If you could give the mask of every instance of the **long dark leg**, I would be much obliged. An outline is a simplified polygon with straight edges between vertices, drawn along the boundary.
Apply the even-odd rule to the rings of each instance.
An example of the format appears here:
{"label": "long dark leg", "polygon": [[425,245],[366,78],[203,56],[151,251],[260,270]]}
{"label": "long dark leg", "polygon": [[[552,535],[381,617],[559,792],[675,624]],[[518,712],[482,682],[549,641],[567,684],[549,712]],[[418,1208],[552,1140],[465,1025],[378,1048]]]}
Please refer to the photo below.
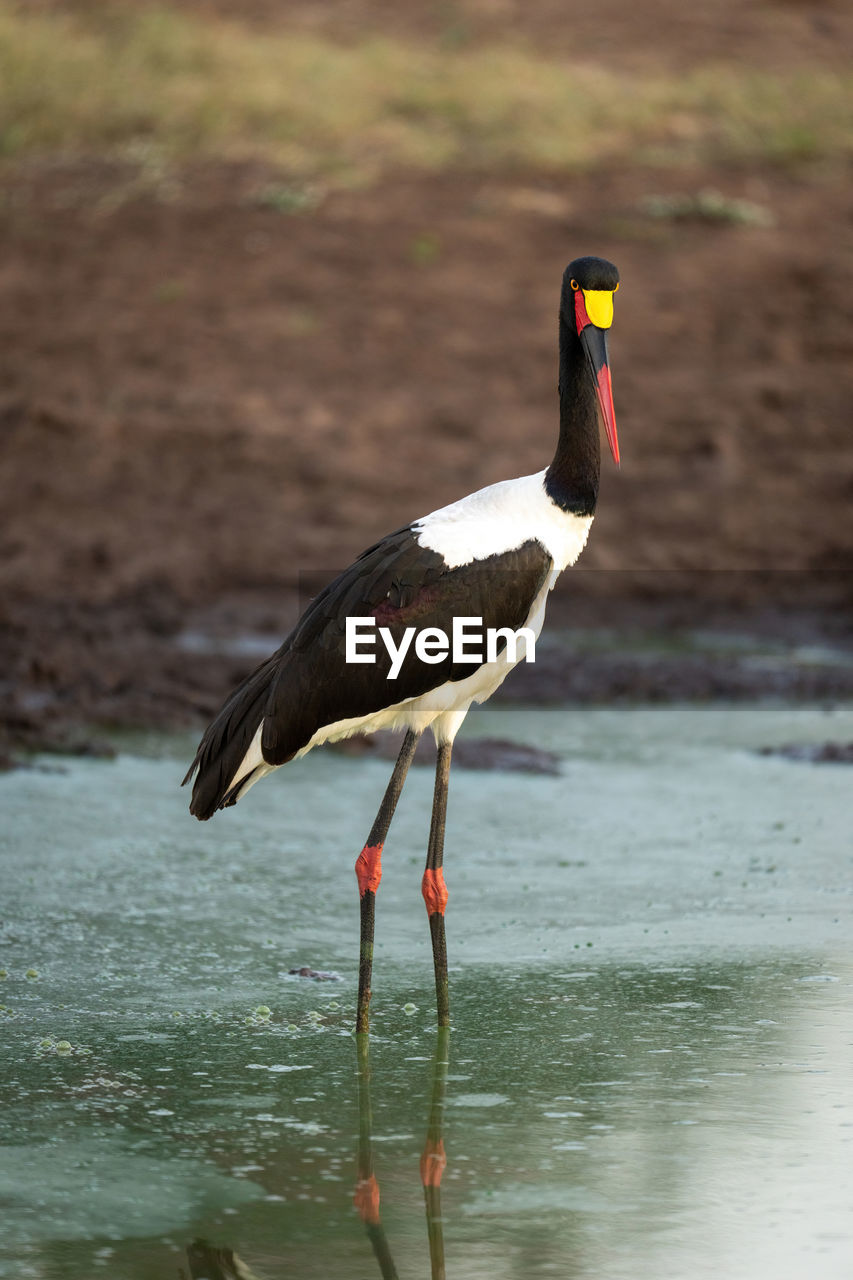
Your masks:
{"label": "long dark leg", "polygon": [[409,730],[406,734],[390,780],[366,843],[355,865],[360,894],[361,936],[360,947],[359,984],[356,1033],[367,1032],[369,1028],[369,1005],[371,994],[372,965],[374,945],[375,899],[381,878],[381,853],[420,735]]}
{"label": "long dark leg", "polygon": [[426,865],[422,883],[422,892],[428,912],[432,941],[436,987],[438,1027],[449,1027],[449,999],[444,914],[448,897],[442,868],[448,785],[451,760],[452,743],[448,742],[438,745],[432,817]]}

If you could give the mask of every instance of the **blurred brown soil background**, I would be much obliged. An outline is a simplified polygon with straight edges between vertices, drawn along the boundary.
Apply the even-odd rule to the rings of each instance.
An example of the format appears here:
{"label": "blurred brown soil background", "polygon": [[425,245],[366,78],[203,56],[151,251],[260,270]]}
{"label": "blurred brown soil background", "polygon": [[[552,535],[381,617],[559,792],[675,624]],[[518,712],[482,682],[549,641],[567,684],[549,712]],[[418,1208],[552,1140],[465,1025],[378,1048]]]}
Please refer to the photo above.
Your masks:
{"label": "blurred brown soil background", "polygon": [[[81,138],[7,145],[0,169],[0,488],[3,510],[0,568],[0,712],[4,749],[74,742],[84,725],[179,726],[200,723],[255,661],[232,643],[248,632],[283,637],[305,592],[383,533],[485,484],[545,467],[556,442],[556,310],[562,269],[573,256],[591,252],[614,259],[622,274],[610,347],[623,465],[618,473],[605,455],[599,510],[585,556],[556,592],[551,625],[754,630],[783,641],[849,641],[853,603],[853,434],[850,411],[853,273],[849,149],[801,134],[765,149],[693,144],[693,117],[669,112],[659,147],[610,146],[605,159],[548,163],[482,150],[429,163],[369,155],[362,173],[289,165],[263,146],[174,147]],[[832,81],[853,42],[853,11],[842,3],[717,0],[709,4],[476,0],[453,5],[352,0],[333,5],[196,0],[182,8],[200,28],[283,38],[290,32],[350,48],[372,35],[448,55],[509,43],[534,60],[622,76],[681,78],[699,66]],[[741,692],[704,668],[693,684],[672,667],[602,669],[549,657],[534,696],[686,695]],[[50,25],[63,5],[28,4],[33,20]],[[102,6],[79,5],[89,24],[108,22]],[[827,691],[853,693],[838,672]]]}

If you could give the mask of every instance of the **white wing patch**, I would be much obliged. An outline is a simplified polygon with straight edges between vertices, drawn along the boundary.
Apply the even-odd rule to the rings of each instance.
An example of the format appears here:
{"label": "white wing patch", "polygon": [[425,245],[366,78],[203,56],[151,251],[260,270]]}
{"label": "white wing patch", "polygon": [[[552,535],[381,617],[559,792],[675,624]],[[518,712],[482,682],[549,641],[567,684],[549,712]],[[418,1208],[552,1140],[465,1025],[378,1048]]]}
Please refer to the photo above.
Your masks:
{"label": "white wing patch", "polygon": [[426,516],[415,522],[412,527],[420,545],[440,554],[449,568],[456,568],[493,555],[511,551],[531,539],[537,539],[550,555],[557,573],[575,563],[586,543],[593,517],[580,517],[561,511],[549,497],[544,487],[545,471],[535,474],[494,484]]}

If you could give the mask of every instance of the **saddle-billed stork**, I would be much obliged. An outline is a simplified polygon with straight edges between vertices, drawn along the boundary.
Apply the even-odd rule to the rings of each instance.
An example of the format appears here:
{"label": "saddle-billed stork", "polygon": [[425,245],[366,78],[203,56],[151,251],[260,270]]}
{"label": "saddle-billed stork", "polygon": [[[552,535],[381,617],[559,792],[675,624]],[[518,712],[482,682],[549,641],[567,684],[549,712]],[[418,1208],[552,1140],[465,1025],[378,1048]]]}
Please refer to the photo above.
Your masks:
{"label": "saddle-billed stork", "polygon": [[[599,412],[615,462],[619,454],[606,341],[620,276],[611,262],[590,256],[575,259],[564,271],[559,314],[559,439],[551,465],[539,473],[494,484],[395,531],[363,553],[313,600],[285,642],[234,691],[205,733],[184,783],[197,771],[189,810],[202,821],[240,799],[257,780],[319,744],[381,729],[406,729],[401,749],[369,836],[355,864],[362,912],[357,1032],[367,1032],[373,952],[375,897],[381,879],[381,853],[420,735],[430,727],[438,744],[434,796],[422,892],[428,912],[433,947],[439,1026],[450,1025],[444,915],[447,897],[442,865],[451,746],[470,706],[488,699],[528,649],[523,634],[513,649],[502,635],[490,653],[454,655],[439,639],[452,633],[454,619],[477,619],[484,630],[528,628],[534,640],[542,628],[547,597],[559,573],[576,561],[586,542],[596,506],[600,474]],[[373,663],[347,644],[347,619],[359,618],[382,630],[387,646],[376,645]],[[424,642],[404,649],[404,633],[415,631]]]}

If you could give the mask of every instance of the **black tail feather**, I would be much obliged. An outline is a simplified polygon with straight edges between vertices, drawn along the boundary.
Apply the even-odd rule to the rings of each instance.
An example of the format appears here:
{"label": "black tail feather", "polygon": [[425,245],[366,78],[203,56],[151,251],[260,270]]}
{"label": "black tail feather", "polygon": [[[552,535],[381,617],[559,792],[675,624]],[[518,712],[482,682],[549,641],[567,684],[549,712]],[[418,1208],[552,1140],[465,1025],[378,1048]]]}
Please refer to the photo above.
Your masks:
{"label": "black tail feather", "polygon": [[263,718],[265,707],[281,656],[280,650],[258,667],[229,698],[204,734],[194,760],[183,781],[184,786],[197,770],[189,812],[201,820],[207,820],[220,808],[236,802],[238,788],[231,787],[232,780],[252,741]]}

